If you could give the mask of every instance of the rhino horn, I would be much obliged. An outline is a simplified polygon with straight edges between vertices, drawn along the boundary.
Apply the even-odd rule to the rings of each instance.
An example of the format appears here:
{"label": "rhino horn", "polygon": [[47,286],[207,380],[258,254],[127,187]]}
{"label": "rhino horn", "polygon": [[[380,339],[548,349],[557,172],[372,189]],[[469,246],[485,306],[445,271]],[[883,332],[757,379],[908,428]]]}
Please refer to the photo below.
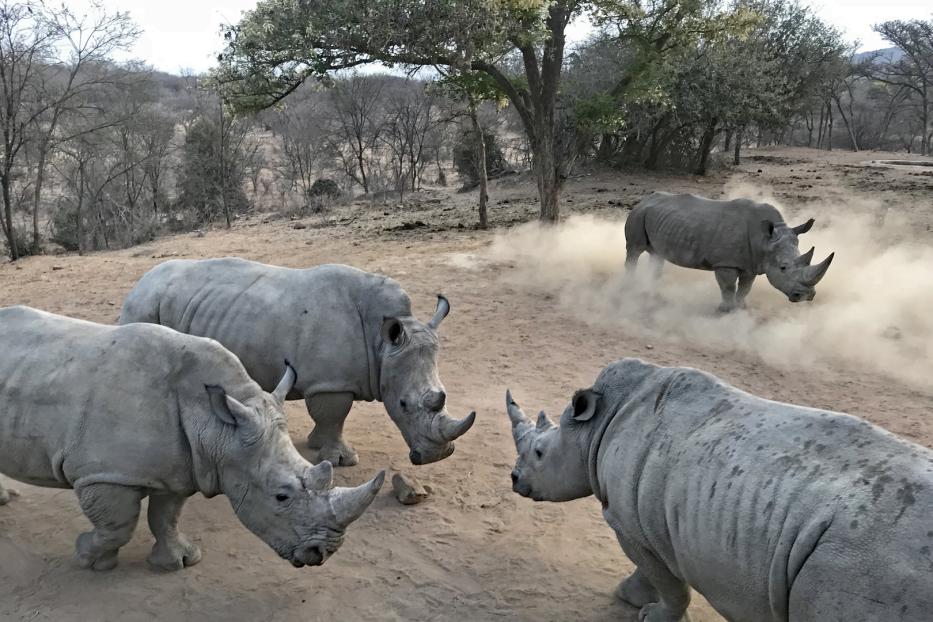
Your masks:
{"label": "rhino horn", "polygon": [[372,503],[382,486],[385,478],[385,471],[381,470],[371,481],[354,488],[334,488],[331,493],[331,504],[337,523],[340,527],[345,528],[351,523],[359,518]]}
{"label": "rhino horn", "polygon": [[806,233],[811,229],[814,224],[815,220],[811,218],[804,223],[798,226],[792,227],[792,229],[796,235],[800,235]]}
{"label": "rhino horn", "polygon": [[539,412],[536,424],[536,432],[541,432],[556,427],[550,420],[543,410]]}
{"label": "rhino horn", "polygon": [[806,271],[804,281],[805,285],[812,287],[816,285],[823,277],[828,269],[834,257],[834,253],[831,253],[824,261],[816,265],[809,266]]}
{"label": "rhino horn", "polygon": [[444,442],[451,442],[464,434],[471,428],[475,421],[476,412],[472,411],[465,417],[459,421],[442,414],[438,416],[442,417],[438,427],[439,435]]}
{"label": "rhino horn", "polygon": [[272,394],[278,402],[283,403],[297,380],[297,375],[291,364],[286,359],[285,364],[285,372]]}
{"label": "rhino horn", "polygon": [[799,256],[795,261],[796,265],[801,266],[808,266],[811,264],[815,248],[816,247],[811,247],[811,249],[805,253]]}
{"label": "rhino horn", "polygon": [[510,391],[507,391],[506,396],[507,412],[512,425],[513,438],[517,447],[526,434],[534,429],[534,425],[531,420],[527,417],[519,406],[512,397]]}
{"label": "rhino horn", "polygon": [[437,294],[438,299],[435,313],[431,320],[428,322],[428,326],[435,330],[437,330],[440,324],[448,314],[450,310],[450,305],[448,300],[443,294]]}

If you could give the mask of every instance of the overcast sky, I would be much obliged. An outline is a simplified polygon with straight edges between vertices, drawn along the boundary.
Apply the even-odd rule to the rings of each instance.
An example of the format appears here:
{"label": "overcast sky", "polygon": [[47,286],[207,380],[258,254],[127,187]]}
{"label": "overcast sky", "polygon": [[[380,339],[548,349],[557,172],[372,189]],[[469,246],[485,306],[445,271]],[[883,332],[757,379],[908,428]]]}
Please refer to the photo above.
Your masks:
{"label": "overcast sky", "polygon": [[[225,0],[212,2],[204,0],[99,0],[110,10],[128,11],[144,32],[131,56],[149,63],[159,70],[175,73],[185,70],[203,72],[213,65],[217,53],[222,47],[219,28],[222,23],[236,22],[242,11],[253,7],[257,0]],[[870,29],[872,24],[892,19],[933,18],[933,1],[925,0],[810,0],[812,4],[822,17],[844,31],[848,39],[861,41],[861,50],[877,49],[889,46]],[[571,26],[570,39],[579,41],[585,37],[589,27],[585,20]],[[67,5],[77,11],[86,10],[91,0],[64,0]]]}

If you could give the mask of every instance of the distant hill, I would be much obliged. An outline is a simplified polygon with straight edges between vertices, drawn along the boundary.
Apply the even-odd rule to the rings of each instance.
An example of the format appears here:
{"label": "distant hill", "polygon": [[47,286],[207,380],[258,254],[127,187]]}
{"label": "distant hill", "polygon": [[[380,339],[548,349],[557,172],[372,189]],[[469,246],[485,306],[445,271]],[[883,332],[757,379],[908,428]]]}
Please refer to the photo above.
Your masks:
{"label": "distant hill", "polygon": [[853,56],[853,63],[860,63],[875,58],[892,63],[897,61],[903,56],[903,52],[898,47],[892,47],[858,53]]}

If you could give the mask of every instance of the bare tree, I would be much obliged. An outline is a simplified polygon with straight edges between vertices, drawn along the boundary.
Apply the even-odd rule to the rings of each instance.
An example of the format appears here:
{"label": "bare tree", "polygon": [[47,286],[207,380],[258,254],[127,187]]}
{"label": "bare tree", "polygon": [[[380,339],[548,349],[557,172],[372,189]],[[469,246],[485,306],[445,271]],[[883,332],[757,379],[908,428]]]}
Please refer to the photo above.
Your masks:
{"label": "bare tree", "polygon": [[344,170],[348,177],[363,188],[364,193],[369,193],[372,188],[371,178],[378,163],[377,158],[381,135],[384,128],[381,117],[383,92],[386,78],[381,76],[355,75],[349,78],[337,80],[331,92],[335,124],[335,128],[330,142],[343,165]]}

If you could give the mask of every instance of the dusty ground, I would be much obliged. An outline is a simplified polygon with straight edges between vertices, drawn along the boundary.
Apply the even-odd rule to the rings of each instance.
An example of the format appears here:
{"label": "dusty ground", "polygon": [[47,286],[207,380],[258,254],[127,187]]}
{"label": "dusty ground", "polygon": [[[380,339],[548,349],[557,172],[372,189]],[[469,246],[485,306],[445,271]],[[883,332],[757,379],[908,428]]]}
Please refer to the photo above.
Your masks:
{"label": "dusty ground", "polygon": [[[454,195],[440,190],[421,193],[407,208],[346,208],[326,221],[314,216],[298,223],[258,216],[241,221],[233,230],[173,237],[125,251],[85,256],[38,257],[0,266],[0,305],[24,304],[101,322],[114,322],[125,294],[145,271],[166,258],[235,255],[293,267],[339,261],[394,276],[407,288],[420,315],[429,316],[437,290],[449,295],[454,309],[442,329],[441,376],[447,388],[452,415],[478,410],[477,424],[447,461],[419,468],[409,466],[403,441],[379,404],[357,404],[349,420],[347,435],[359,450],[361,465],[338,472],[340,483],[360,483],[381,467],[402,469],[435,486],[437,493],[421,506],[402,507],[385,491],[350,532],[342,550],[322,568],[295,570],[239,524],[224,497],[191,499],[182,526],[203,547],[201,565],[175,574],[153,574],[144,563],[152,539],[144,524],[121,554],[121,564],[114,572],[99,574],[78,569],[71,558],[74,538],[87,527],[72,493],[13,484],[23,495],[0,511],[0,619],[7,620],[452,620],[637,620],[637,612],[613,601],[612,589],[631,569],[592,498],[564,504],[534,504],[511,493],[508,473],[515,458],[502,401],[507,386],[526,407],[559,412],[576,388],[589,385],[604,365],[620,356],[639,356],[659,363],[697,366],[762,396],[854,413],[928,446],[933,445],[933,387],[921,378],[933,366],[927,309],[914,315],[915,326],[879,327],[897,332],[900,362],[919,372],[902,381],[897,369],[880,368],[869,361],[805,357],[807,364],[764,363],[762,349],[696,341],[634,317],[615,322],[581,313],[559,280],[525,278],[537,259],[532,248],[509,258],[511,236],[506,227],[533,217],[537,209],[528,179],[507,177],[491,188],[493,233],[472,231],[474,195]],[[742,167],[705,179],[636,173],[595,173],[570,180],[565,196],[567,212],[588,212],[615,224],[650,189],[689,190],[716,197],[724,187],[752,183],[795,211],[854,202],[904,217],[898,235],[923,248],[933,247],[933,169],[864,167],[866,161],[895,155],[753,150]],[[820,317],[773,294],[762,281],[752,291],[751,320],[773,313]],[[676,283],[699,283],[698,314],[716,304],[718,294],[710,274],[685,272],[668,277]],[[288,404],[292,436],[300,448],[312,424],[300,402]],[[696,599],[694,621],[719,620],[708,606]],[[858,258],[838,259],[831,272],[853,271]],[[919,295],[931,282],[905,284]],[[729,326],[730,319],[711,317],[707,321]]]}

